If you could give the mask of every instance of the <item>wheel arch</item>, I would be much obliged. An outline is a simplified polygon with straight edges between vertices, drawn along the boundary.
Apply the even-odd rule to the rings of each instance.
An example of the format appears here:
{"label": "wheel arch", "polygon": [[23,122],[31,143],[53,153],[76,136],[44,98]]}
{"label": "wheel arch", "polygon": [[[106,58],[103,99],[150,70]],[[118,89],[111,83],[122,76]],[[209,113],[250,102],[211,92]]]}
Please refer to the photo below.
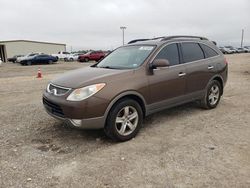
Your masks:
{"label": "wheel arch", "polygon": [[147,116],[146,115],[146,102],[143,96],[139,93],[135,91],[127,91],[125,92],[124,92],[116,96],[110,103],[107,108],[105,112],[105,119],[107,118],[108,114],[113,106],[119,102],[121,100],[125,98],[133,99],[134,100],[138,102],[142,109],[143,113],[143,117]]}
{"label": "wheel arch", "polygon": [[209,82],[213,81],[214,80],[218,81],[221,85],[222,92],[221,95],[223,95],[224,89],[224,82],[222,76],[218,75],[216,75],[212,77]]}

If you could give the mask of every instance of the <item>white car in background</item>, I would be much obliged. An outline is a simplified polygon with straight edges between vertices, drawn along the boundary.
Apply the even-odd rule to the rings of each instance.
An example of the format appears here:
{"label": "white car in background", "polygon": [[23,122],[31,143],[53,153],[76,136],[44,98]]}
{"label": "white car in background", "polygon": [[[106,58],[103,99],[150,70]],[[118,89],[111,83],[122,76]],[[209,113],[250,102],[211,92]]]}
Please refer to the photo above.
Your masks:
{"label": "white car in background", "polygon": [[44,54],[42,53],[30,53],[24,56],[18,57],[16,61],[17,63],[21,63],[19,62],[30,59],[37,55]]}
{"label": "white car in background", "polygon": [[57,58],[58,60],[68,58],[71,54],[72,53],[61,51],[60,51],[56,54],[51,54],[51,56],[53,56]]}
{"label": "white car in background", "polygon": [[83,55],[85,53],[72,53],[74,54],[70,54],[68,57],[64,58],[64,61],[77,61],[79,56],[79,55]]}
{"label": "white car in background", "polygon": [[250,46],[245,46],[244,48],[245,52],[248,52],[249,54],[250,50]]}
{"label": "white car in background", "polygon": [[0,67],[2,65],[2,61],[0,57]]}

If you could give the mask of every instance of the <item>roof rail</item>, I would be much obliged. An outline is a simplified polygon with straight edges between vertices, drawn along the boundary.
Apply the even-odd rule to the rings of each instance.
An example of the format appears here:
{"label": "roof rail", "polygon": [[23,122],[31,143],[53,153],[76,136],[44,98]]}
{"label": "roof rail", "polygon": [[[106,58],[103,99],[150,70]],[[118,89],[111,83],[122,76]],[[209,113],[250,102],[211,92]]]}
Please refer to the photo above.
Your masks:
{"label": "roof rail", "polygon": [[152,39],[137,39],[133,40],[127,43],[129,44],[136,43],[137,42],[150,40]]}
{"label": "roof rail", "polygon": [[175,36],[171,36],[165,37],[161,40],[163,41],[177,38],[194,38],[202,40],[209,40],[207,38],[199,36],[195,36],[181,35],[177,35]]}
{"label": "roof rail", "polygon": [[130,44],[142,41],[155,40],[162,39],[166,37],[154,37],[156,38],[142,39],[136,39],[129,42],[127,43]]}
{"label": "roof rail", "polygon": [[167,36],[159,37],[148,39],[136,39],[129,42],[127,43],[130,44],[142,41],[155,40],[161,39],[161,41],[169,40],[179,38],[193,38],[203,40],[208,40],[207,38],[199,36],[195,36],[181,35],[178,35],[174,36]]}

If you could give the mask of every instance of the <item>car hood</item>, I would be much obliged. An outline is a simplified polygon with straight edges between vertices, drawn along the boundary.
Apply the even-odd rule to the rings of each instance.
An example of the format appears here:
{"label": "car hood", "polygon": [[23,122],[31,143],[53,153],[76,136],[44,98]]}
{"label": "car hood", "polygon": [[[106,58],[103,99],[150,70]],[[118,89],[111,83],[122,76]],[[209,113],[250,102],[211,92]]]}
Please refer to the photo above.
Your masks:
{"label": "car hood", "polygon": [[86,86],[92,84],[103,82],[107,82],[110,80],[112,80],[113,76],[118,75],[120,76],[120,74],[132,72],[132,70],[128,69],[129,70],[109,69],[104,68],[88,67],[84,67],[86,68],[82,68],[71,71],[65,73],[50,82],[56,85],[71,88],[77,88]]}

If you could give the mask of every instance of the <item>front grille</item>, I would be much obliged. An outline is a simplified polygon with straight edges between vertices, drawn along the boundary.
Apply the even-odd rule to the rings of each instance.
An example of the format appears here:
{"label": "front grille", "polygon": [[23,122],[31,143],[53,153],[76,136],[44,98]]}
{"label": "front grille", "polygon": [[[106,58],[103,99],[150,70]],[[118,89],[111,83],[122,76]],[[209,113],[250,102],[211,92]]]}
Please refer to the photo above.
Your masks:
{"label": "front grille", "polygon": [[53,93],[55,95],[60,96],[66,94],[70,89],[71,88],[66,88],[58,86],[51,84],[49,84],[47,90],[49,93]]}
{"label": "front grille", "polygon": [[56,115],[54,116],[58,116],[64,118],[64,114],[60,106],[50,101],[43,97],[43,103],[45,107],[50,113]]}

